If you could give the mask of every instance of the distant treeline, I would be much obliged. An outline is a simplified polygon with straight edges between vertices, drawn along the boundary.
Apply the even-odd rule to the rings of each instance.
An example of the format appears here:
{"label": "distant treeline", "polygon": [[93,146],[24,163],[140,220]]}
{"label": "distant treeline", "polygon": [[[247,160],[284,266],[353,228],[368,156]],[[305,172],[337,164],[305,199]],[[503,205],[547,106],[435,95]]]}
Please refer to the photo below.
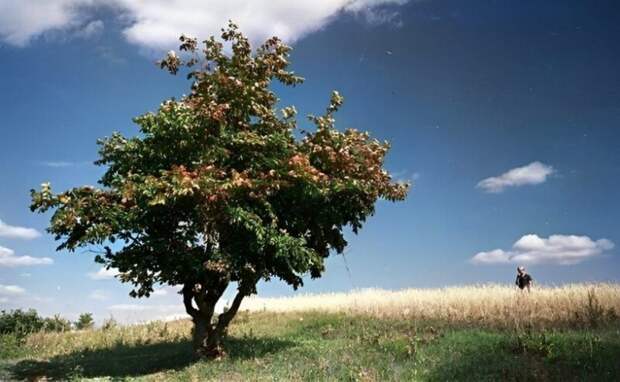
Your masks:
{"label": "distant treeline", "polygon": [[50,332],[60,332],[69,331],[73,329],[79,330],[90,329],[94,328],[94,321],[91,313],[82,313],[76,321],[72,322],[64,318],[57,314],[52,317],[42,317],[33,309],[25,310],[18,309],[9,311],[0,310],[0,334],[14,334],[20,336],[24,336],[28,334],[41,331]]}

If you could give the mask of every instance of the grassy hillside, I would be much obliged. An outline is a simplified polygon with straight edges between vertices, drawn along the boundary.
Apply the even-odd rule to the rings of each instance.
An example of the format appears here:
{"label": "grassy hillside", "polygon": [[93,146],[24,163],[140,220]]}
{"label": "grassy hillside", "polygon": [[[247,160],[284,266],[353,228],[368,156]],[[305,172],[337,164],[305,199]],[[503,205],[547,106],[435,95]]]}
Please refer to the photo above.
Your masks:
{"label": "grassy hillside", "polygon": [[[228,356],[216,361],[192,361],[189,337],[192,324],[188,321],[160,322],[101,330],[30,334],[19,344],[10,336],[3,337],[0,343],[0,380],[34,380],[44,378],[62,380],[97,378],[112,380],[274,380],[468,380],[594,380],[620,380],[620,323],[616,309],[620,295],[589,286],[583,297],[570,311],[573,318],[569,320],[564,312],[557,312],[536,325],[540,319],[515,321],[520,308],[526,313],[538,310],[553,313],[534,296],[514,307],[516,313],[503,316],[505,320],[487,318],[482,320],[444,317],[438,307],[434,317],[428,309],[422,318],[412,299],[408,312],[374,314],[349,311],[336,312],[307,305],[301,310],[292,307],[301,305],[289,300],[290,311],[241,312],[230,329],[227,341]],[[496,314],[494,309],[487,309],[488,314]],[[555,300],[563,301],[560,293]]]}

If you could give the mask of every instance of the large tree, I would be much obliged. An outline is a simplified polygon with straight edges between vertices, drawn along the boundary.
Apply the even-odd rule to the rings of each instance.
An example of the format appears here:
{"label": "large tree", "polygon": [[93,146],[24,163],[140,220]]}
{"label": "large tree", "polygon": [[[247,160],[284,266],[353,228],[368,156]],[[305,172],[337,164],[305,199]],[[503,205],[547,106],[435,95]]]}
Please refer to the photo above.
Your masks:
{"label": "large tree", "polygon": [[[347,244],[342,231],[348,226],[356,234],[380,197],[394,202],[405,198],[409,185],[392,182],[383,165],[389,145],[370,138],[368,134],[351,129],[341,132],[335,128],[334,116],[344,99],[334,91],[324,115],[308,117],[316,127],[310,132],[296,130],[296,109],[292,106],[278,109],[278,99],[269,87],[274,79],[286,85],[295,86],[304,80],[288,70],[290,48],[274,36],[253,52],[248,41],[232,22],[222,33],[223,44],[211,36],[200,50],[196,39],[182,36],[179,55],[171,51],[159,64],[174,74],[185,67],[192,82],[190,94],[179,100],[166,100],[155,113],[148,113],[135,119],[141,133],[128,139],[117,133],[100,141],[98,165],[107,167],[98,187],[82,186],[55,195],[48,182],[38,191],[32,190],[32,211],[54,210],[49,229],[61,243],[57,249],[73,251],[84,246],[100,246],[104,249],[94,259],[108,268],[118,268],[120,281],[134,284],[133,297],[148,297],[156,284],[181,285],[184,306],[194,323],[194,348],[197,355],[214,356],[222,353],[221,338],[245,297],[256,292],[257,281],[276,277],[297,288],[303,284],[302,276],[320,277],[324,269],[324,262],[330,253],[342,253]],[[230,283],[236,285],[237,293],[227,310],[217,316],[213,309]]]}

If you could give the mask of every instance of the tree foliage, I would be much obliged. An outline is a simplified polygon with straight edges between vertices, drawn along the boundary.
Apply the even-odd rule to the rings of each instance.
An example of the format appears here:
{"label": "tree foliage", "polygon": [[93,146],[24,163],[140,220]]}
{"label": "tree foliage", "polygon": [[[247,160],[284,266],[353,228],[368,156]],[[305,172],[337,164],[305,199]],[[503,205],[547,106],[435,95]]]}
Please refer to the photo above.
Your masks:
{"label": "tree foliage", "polygon": [[50,332],[63,332],[71,330],[71,322],[68,320],[62,317],[58,314],[51,317],[47,317],[44,319],[43,330]]}
{"label": "tree foliage", "polygon": [[[149,296],[156,284],[182,285],[186,310],[195,320],[207,321],[206,335],[221,332],[236,312],[243,297],[255,292],[256,282],[276,277],[297,288],[303,284],[302,278],[306,273],[318,278],[324,270],[324,261],[331,252],[342,253],[347,243],[342,230],[349,225],[356,234],[373,210],[376,199],[403,200],[409,185],[394,183],[382,164],[390,146],[354,129],[336,130],[334,115],[343,103],[343,97],[333,91],[324,115],[308,117],[316,127],[313,132],[297,131],[295,106],[278,108],[278,99],[270,87],[273,80],[289,86],[300,84],[304,80],[288,69],[290,48],[275,37],[268,40],[253,53],[247,40],[231,22],[222,34],[223,43],[211,36],[200,50],[197,39],[181,36],[180,54],[171,51],[159,64],[174,75],[185,67],[192,82],[190,94],[179,100],[167,100],[154,112],[134,118],[141,133],[129,138],[116,133],[99,141],[99,159],[96,164],[107,167],[98,187],[82,186],[55,195],[47,182],[39,191],[32,191],[32,210],[41,212],[54,209],[49,230],[61,243],[58,248],[73,251],[82,246],[103,245],[105,252],[94,259],[108,267],[119,268],[121,281],[134,284],[131,296]],[[215,304],[231,281],[237,283],[238,293],[229,310],[211,324]]]}
{"label": "tree foliage", "polygon": [[40,331],[51,332],[56,332],[69,331],[71,328],[71,324],[69,321],[57,314],[52,317],[41,317],[34,308],[26,311],[19,309],[8,311],[0,311],[0,334],[14,334],[20,338],[32,333]]}
{"label": "tree foliage", "polygon": [[82,313],[75,322],[74,324],[76,329],[81,330],[92,329],[94,326],[94,321],[92,315],[92,313]]}
{"label": "tree foliage", "polygon": [[36,332],[42,329],[44,325],[44,319],[38,315],[37,310],[31,309],[26,311],[19,309],[9,311],[0,311],[0,334],[4,334],[13,333],[19,336],[23,336],[30,333]]}

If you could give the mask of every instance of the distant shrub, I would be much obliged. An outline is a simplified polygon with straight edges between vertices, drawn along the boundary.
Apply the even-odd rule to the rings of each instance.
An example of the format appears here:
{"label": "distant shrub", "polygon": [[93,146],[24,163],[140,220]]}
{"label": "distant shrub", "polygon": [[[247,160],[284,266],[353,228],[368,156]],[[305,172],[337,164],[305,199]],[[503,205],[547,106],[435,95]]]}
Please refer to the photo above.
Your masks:
{"label": "distant shrub", "polygon": [[36,310],[32,309],[26,311],[19,309],[8,311],[0,311],[0,334],[13,334],[18,337],[23,337],[31,333],[40,331],[53,332],[61,332],[71,330],[71,322],[57,314],[52,317],[40,317]]}
{"label": "distant shrub", "polygon": [[78,329],[79,330],[92,329],[94,325],[94,321],[92,317],[92,313],[82,313],[74,324],[77,330]]}
{"label": "distant shrub", "polygon": [[0,334],[15,334],[19,336],[24,336],[30,333],[38,331],[42,329],[44,325],[44,319],[39,316],[36,310],[32,309],[25,311],[19,309],[8,311],[0,311]]}
{"label": "distant shrub", "polygon": [[45,318],[43,324],[42,330],[52,332],[63,332],[71,330],[71,322],[57,314],[52,317]]}

